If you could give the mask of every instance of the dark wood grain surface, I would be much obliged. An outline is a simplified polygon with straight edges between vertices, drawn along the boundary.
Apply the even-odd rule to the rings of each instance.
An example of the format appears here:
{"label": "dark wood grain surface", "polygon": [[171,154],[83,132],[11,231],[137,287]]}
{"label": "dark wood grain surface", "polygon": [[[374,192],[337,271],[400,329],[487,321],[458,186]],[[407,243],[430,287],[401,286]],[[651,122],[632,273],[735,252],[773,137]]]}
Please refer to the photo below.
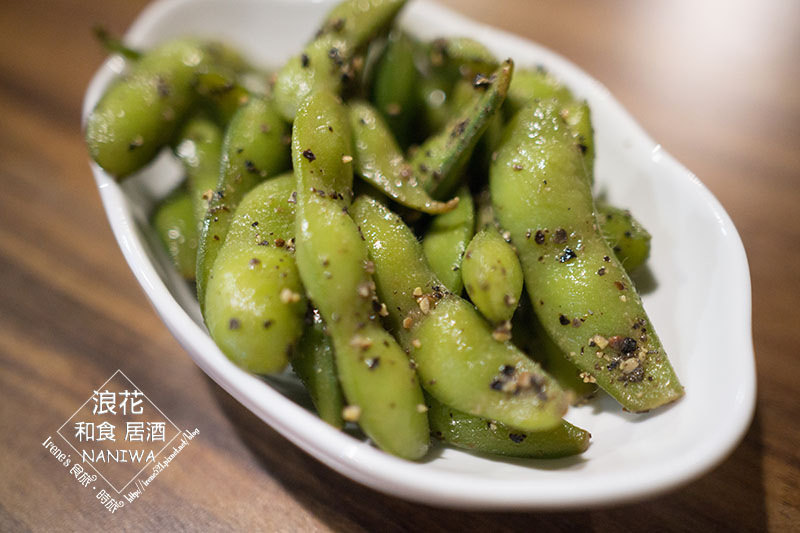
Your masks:
{"label": "dark wood grain surface", "polygon": [[[753,288],[753,323],[759,387],[756,417],[743,442],[727,460],[708,475],[667,496],[634,505],[572,513],[477,513],[435,509],[384,496],[342,477],[295,448],[207,379],[172,337],[150,307],[124,261],[107,224],[88,166],[80,129],[80,107],[86,84],[105,56],[90,36],[90,25],[99,21],[121,34],[145,4],[142,0],[13,0],[0,2],[0,370],[0,530],[200,530],[259,529],[271,531],[496,530],[797,530],[800,526],[800,414],[797,390],[800,377],[800,309],[800,3],[790,0],[696,2],[687,0],[589,2],[444,0],[446,4],[472,17],[539,42],[563,54],[601,81],[664,147],[698,175],[725,206],[740,232],[749,257]],[[202,433],[136,503],[111,516],[59,468],[41,444],[107,378],[120,367],[181,427],[199,427]]]}

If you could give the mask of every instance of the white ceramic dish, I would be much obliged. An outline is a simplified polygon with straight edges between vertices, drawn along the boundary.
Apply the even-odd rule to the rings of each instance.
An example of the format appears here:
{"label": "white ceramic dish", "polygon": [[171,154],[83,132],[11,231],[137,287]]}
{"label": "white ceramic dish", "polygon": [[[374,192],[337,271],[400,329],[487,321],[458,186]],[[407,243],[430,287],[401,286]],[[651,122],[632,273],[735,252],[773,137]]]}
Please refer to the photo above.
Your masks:
{"label": "white ceramic dish", "polygon": [[[416,464],[394,458],[347,434],[333,430],[302,405],[302,391],[290,380],[265,381],[242,371],[229,362],[207,335],[190,288],[174,273],[146,221],[153,204],[175,183],[180,173],[168,155],[121,186],[93,164],[92,168],[112,229],[131,268],[166,325],[205,372],[245,406],[295,444],[340,473],[384,493],[433,505],[478,509],[534,509],[581,508],[638,500],[668,491],[709,471],[729,454],[748,428],[755,405],[755,371],[751,333],[750,281],[744,248],[729,216],[700,181],[649,138],[601,84],[558,55],[532,43],[472,21],[434,4],[412,1],[401,18],[406,27],[421,38],[466,34],[486,44],[500,57],[513,57],[519,66],[543,64],[591,104],[596,129],[598,186],[616,205],[630,206],[653,235],[650,288],[644,295],[645,304],[688,394],[671,407],[646,415],[627,415],[610,399],[600,398],[591,405],[572,409],[566,418],[593,433],[592,445],[582,457],[552,461],[488,459],[453,449],[436,449],[427,460]],[[257,64],[274,67],[301,48],[332,3],[280,0],[166,0],[154,4],[144,11],[125,37],[131,45],[146,47],[172,37],[193,34],[223,39],[243,50]],[[118,58],[110,58],[95,75],[84,99],[84,118],[123,62]]]}

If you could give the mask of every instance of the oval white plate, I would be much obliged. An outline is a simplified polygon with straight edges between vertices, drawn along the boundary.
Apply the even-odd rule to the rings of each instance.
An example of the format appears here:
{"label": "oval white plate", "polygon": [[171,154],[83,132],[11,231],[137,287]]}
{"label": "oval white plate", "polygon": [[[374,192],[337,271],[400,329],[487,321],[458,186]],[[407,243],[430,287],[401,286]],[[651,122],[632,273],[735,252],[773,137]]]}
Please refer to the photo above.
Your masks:
{"label": "oval white plate", "polygon": [[[519,66],[545,65],[591,105],[596,131],[598,189],[617,205],[629,207],[654,236],[649,275],[642,276],[645,304],[688,393],[679,403],[647,415],[627,415],[611,400],[603,396],[590,405],[570,410],[567,419],[593,433],[592,445],[582,457],[552,461],[490,459],[452,449],[435,449],[427,461],[413,464],[390,456],[362,441],[329,427],[306,408],[301,389],[291,379],[266,381],[239,370],[224,357],[207,334],[191,290],[174,272],[146,221],[153,204],[179,179],[179,170],[166,154],[147,170],[119,185],[95,165],[91,166],[112,228],[129,265],[164,322],[197,363],[217,383],[285,437],[338,472],[382,492],[428,504],[475,509],[544,509],[588,507],[652,497],[704,474],[724,459],[741,439],[752,417],[755,401],[755,371],[751,333],[750,282],[746,257],[739,235],[720,204],[698,179],[651,140],[599,82],[556,54],[530,42],[477,23],[429,2],[412,2],[402,15],[403,24],[417,36],[468,35],[488,45],[499,57],[512,57]],[[142,13],[125,38],[133,46],[148,47],[166,39],[189,34],[224,39],[244,51],[255,64],[274,67],[300,49],[333,3],[283,0],[165,0],[152,5]],[[95,75],[84,98],[84,119],[123,62],[112,56]]]}

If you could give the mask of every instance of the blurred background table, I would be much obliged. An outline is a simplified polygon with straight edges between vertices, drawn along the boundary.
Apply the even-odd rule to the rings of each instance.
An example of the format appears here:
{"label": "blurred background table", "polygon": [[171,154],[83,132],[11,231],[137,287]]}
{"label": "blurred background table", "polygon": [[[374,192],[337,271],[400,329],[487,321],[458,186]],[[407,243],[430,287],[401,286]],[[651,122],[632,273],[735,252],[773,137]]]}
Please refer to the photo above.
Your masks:
{"label": "blurred background table", "polygon": [[[143,0],[5,0],[0,7],[0,327],[0,530],[51,529],[134,529],[397,530],[537,530],[590,529],[795,530],[800,523],[800,413],[798,409],[800,285],[800,3],[793,0],[735,1],[614,1],[442,0],[445,4],[469,16],[539,42],[569,58],[607,86],[652,137],[701,178],[725,206],[741,233],[749,257],[753,286],[753,321],[760,393],[754,423],[736,452],[714,471],[674,493],[640,504],[576,513],[500,513],[456,512],[407,503],[366,489],[322,466],[263,424],[207,378],[191,361],[151,309],[124,261],[107,224],[88,166],[80,129],[80,107],[86,84],[105,56],[89,32],[96,21],[121,34],[145,4]],[[98,385],[120,367],[180,425],[199,424],[201,435],[137,504],[112,516],[75,489],[40,445]]]}

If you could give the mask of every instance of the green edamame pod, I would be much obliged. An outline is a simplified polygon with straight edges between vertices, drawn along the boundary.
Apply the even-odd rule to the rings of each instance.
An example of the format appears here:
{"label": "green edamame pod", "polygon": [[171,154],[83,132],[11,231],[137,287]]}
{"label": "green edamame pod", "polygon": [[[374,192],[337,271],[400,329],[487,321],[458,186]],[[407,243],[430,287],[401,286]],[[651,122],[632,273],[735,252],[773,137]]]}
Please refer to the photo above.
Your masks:
{"label": "green edamame pod", "polygon": [[482,43],[467,37],[450,37],[436,39],[430,43],[428,59],[430,65],[433,70],[446,78],[449,82],[450,88],[459,79],[467,79],[471,81],[477,74],[485,74],[498,68],[498,61],[495,57]]}
{"label": "green edamame pod", "polygon": [[461,274],[466,290],[472,301],[487,320],[496,325],[509,321],[518,305],[523,286],[523,275],[519,260],[513,247],[493,228],[485,228],[474,236],[467,247],[462,263]]}
{"label": "green edamame pod", "polygon": [[219,173],[214,193],[209,201],[200,236],[197,263],[197,286],[198,300],[203,310],[205,303],[205,291],[214,262],[227,234],[230,222],[241,198],[259,182],[286,169],[289,164],[289,151],[285,140],[289,128],[279,117],[268,100],[253,95],[235,114],[225,132]]}
{"label": "green edamame pod", "polygon": [[468,160],[476,144],[487,128],[491,118],[503,102],[513,71],[513,62],[509,59],[502,63],[500,67],[489,76],[477,76],[473,84],[476,91],[469,105],[464,107],[448,124],[441,132],[425,141],[412,157],[411,163],[426,188],[434,198],[446,197],[457,186],[460,171]]}
{"label": "green edamame pod", "polygon": [[242,66],[233,59],[236,55],[222,45],[191,40],[177,40],[168,42],[153,49],[132,65],[129,73],[118,80],[108,89],[87,119],[86,138],[91,158],[109,174],[120,179],[138,170],[151,161],[164,146],[171,141],[185,114],[197,97],[193,87],[197,74],[213,68],[223,62],[237,66]]}
{"label": "green edamame pod", "polygon": [[371,274],[372,266],[368,261],[367,250],[357,227],[347,212],[352,196],[352,165],[342,157],[352,154],[351,137],[347,113],[339,98],[326,90],[312,93],[298,110],[293,129],[292,154],[297,185],[297,264],[307,293],[325,321],[333,342],[339,379],[348,404],[344,412],[344,419],[358,422],[367,435],[382,449],[404,458],[415,459],[425,455],[429,444],[429,432],[423,397],[418,380],[405,354],[394,339],[380,324]]}
{"label": "green edamame pod", "polygon": [[601,231],[617,257],[629,274],[647,261],[650,251],[650,243],[651,237],[649,233],[632,215],[629,210],[617,208],[602,202],[597,202],[597,216]]}
{"label": "green edamame pod", "polygon": [[516,72],[511,82],[506,100],[505,109],[507,118],[514,116],[520,109],[529,104],[535,99],[543,100],[550,99],[554,100],[560,108],[564,118],[573,130],[575,139],[584,154],[584,158],[590,182],[593,182],[593,171],[595,155],[594,146],[594,137],[589,106],[586,102],[576,100],[569,89],[542,67],[535,70],[520,69]]}
{"label": "green edamame pod", "polygon": [[527,295],[523,295],[519,306],[512,320],[514,327],[513,341],[525,352],[532,355],[559,384],[561,388],[573,394],[573,404],[582,404],[597,391],[597,385],[581,377],[581,371],[571,362],[567,358],[562,349],[557,346],[544,329],[535,314],[529,299]]}
{"label": "green edamame pod", "polygon": [[509,342],[499,342],[493,338],[491,329],[469,302],[445,290],[426,262],[420,245],[411,231],[400,218],[378,202],[368,197],[359,197],[353,205],[352,214],[362,232],[375,268],[375,278],[379,295],[388,312],[392,330],[411,355],[424,388],[440,401],[470,414],[493,419],[526,431],[551,429],[559,424],[568,404],[568,399],[555,382],[539,366]]}
{"label": "green edamame pod", "polygon": [[480,43],[468,38],[456,37],[438,39],[430,43],[420,43],[417,47],[425,75],[419,81],[416,95],[421,107],[422,123],[428,134],[442,130],[459,109],[452,104],[454,84],[461,80],[471,84],[478,73],[485,74],[494,70],[499,66],[495,57]]}
{"label": "green edamame pod", "polygon": [[414,60],[414,43],[406,33],[396,29],[389,36],[386,48],[376,65],[371,90],[371,100],[382,115],[388,127],[401,146],[407,146],[411,135],[410,129],[418,106],[416,90],[416,86],[419,80]]}
{"label": "green edamame pod", "polygon": [[189,193],[185,187],[181,186],[160,203],[152,217],[152,224],[159,236],[174,265],[183,278],[190,281],[194,279],[194,274],[197,252],[197,226],[193,215],[192,200]]}
{"label": "green edamame pod", "polygon": [[512,118],[519,110],[528,105],[535,99],[554,99],[562,104],[572,102],[574,98],[570,90],[551,74],[543,68],[532,69],[520,69],[516,71],[509,87],[504,109],[508,119]]}
{"label": "green edamame pod", "polygon": [[331,10],[313,41],[309,43],[301,54],[290,59],[279,72],[275,83],[274,92],[278,110],[286,120],[292,121],[300,105],[306,97],[318,90],[339,93],[343,78],[351,80],[359,69],[357,55],[374,35],[387,28],[407,0],[344,0]]}
{"label": "green edamame pod", "polygon": [[110,53],[117,53],[123,56],[125,59],[135,61],[140,59],[143,54],[142,52],[126,45],[117,37],[110,34],[104,26],[100,25],[95,25],[92,29],[95,37],[106,50]]}
{"label": "green edamame pod", "polygon": [[594,380],[629,411],[642,412],[676,400],[683,395],[683,390],[629,277],[598,229],[590,187],[581,153],[557,107],[549,102],[538,102],[522,110],[509,125],[490,174],[491,195],[497,218],[503,228],[509,231],[521,261],[527,289],[536,313],[548,334],[582,372],[585,379]]}
{"label": "green edamame pod", "polygon": [[212,337],[223,352],[239,366],[251,372],[265,374],[281,371],[286,365],[290,353],[303,331],[306,303],[302,284],[296,267],[292,245],[294,234],[294,205],[291,201],[295,183],[292,175],[288,174],[270,180],[253,189],[242,199],[231,222],[225,242],[216,258],[206,291],[205,321]]}
{"label": "green edamame pod", "polygon": [[434,217],[422,241],[422,249],[428,263],[435,274],[447,289],[455,294],[460,294],[463,288],[463,283],[461,270],[463,258],[468,244],[474,235],[474,205],[471,194],[467,188],[463,186],[457,197],[459,201],[457,206],[452,211]]}
{"label": "green edamame pod", "polygon": [[412,142],[422,142],[426,137],[442,130],[447,124],[452,112],[449,105],[447,92],[449,84],[445,82],[444,77],[422,77],[416,87],[416,98],[420,104],[419,126],[422,131],[412,137]]}
{"label": "green edamame pod", "polygon": [[594,164],[595,154],[593,126],[592,126],[590,109],[588,105],[585,101],[575,101],[563,105],[561,112],[562,116],[571,128],[573,133],[573,138],[577,144],[582,153],[586,170],[590,184],[594,183]]}
{"label": "green edamame pod", "polygon": [[356,171],[360,176],[400,204],[410,208],[428,213],[443,213],[452,210],[458,203],[457,198],[447,202],[438,202],[431,198],[415,175],[410,164],[406,160],[387,126],[375,108],[363,101],[354,101],[349,104],[349,118],[354,137],[354,163]]}
{"label": "green edamame pod", "polygon": [[214,111],[218,121],[222,124],[228,124],[238,109],[249,100],[251,92],[238,82],[237,78],[228,72],[220,72],[216,71],[198,74],[195,89],[203,102],[209,105]]}
{"label": "green edamame pod", "polygon": [[[471,158],[468,173],[472,175],[481,177],[488,176],[488,170],[492,154],[501,139],[504,125],[502,112],[495,112],[489,120],[485,131],[474,148],[474,152]],[[473,80],[460,79],[453,87],[449,101],[450,115],[456,115],[460,110],[469,105],[474,93]]]}
{"label": "green edamame pod", "polygon": [[344,424],[342,416],[342,410],[344,406],[344,398],[338,380],[335,363],[335,357],[332,340],[325,330],[324,322],[315,308],[307,319],[306,329],[291,357],[291,364],[294,371],[304,384],[321,419],[337,428],[342,428]]}
{"label": "green edamame pod", "polygon": [[[209,201],[215,191],[219,172],[223,133],[221,128],[204,113],[198,113],[187,121],[178,137],[175,153],[182,164],[187,177],[187,184],[193,207],[194,214],[198,227],[201,227],[207,210]],[[196,269],[196,256],[193,268]]]}
{"label": "green edamame pod", "polygon": [[588,448],[591,436],[588,432],[564,421],[553,429],[536,432],[524,432],[501,423],[470,415],[443,404],[427,394],[429,420],[434,437],[448,444],[468,450],[482,453],[515,457],[536,458],[558,458],[580,454]]}

